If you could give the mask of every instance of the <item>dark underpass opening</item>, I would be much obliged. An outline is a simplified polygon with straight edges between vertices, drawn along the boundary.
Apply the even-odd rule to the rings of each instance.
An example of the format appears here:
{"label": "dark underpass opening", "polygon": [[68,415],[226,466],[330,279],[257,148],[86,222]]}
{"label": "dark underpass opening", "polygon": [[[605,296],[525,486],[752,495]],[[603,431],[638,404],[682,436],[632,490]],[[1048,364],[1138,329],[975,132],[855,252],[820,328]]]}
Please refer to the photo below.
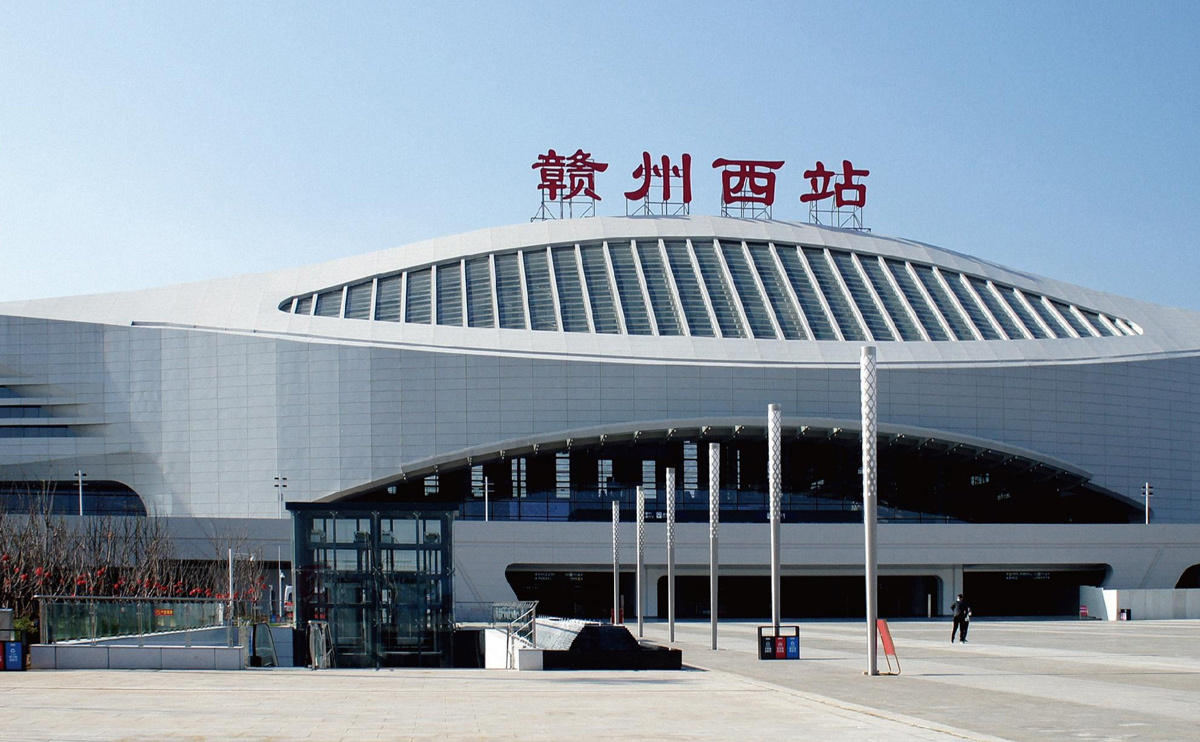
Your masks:
{"label": "dark underpass opening", "polygon": [[[781,580],[781,615],[788,618],[860,618],[865,616],[865,582],[863,576],[783,576]],[[879,615],[886,617],[926,617],[931,595],[935,613],[938,601],[939,579],[932,576],[881,576],[879,582]],[[720,578],[718,612],[719,618],[738,619],[766,619],[771,615],[770,576],[728,576]],[[682,619],[707,618],[710,614],[709,580],[708,576],[687,576],[676,578],[676,616]],[[658,609],[660,617],[667,614],[667,581],[665,577],[658,581]]]}
{"label": "dark underpass opening", "polygon": [[[1071,570],[965,571],[963,591],[977,616],[1077,616],[1080,585],[1101,586],[1109,571],[1103,566]],[[507,579],[519,600],[539,600],[538,614],[573,618],[609,620],[612,601],[612,576],[610,571],[533,570],[508,569]],[[849,619],[865,617],[865,584],[862,575],[792,575],[781,578],[782,616],[789,619]],[[943,585],[934,575],[887,575],[879,577],[879,614],[886,618],[925,618],[931,606],[934,617],[941,615]],[[725,619],[767,619],[771,612],[769,575],[730,575],[721,577],[719,587],[719,617]],[[676,617],[681,620],[709,618],[709,576],[689,575],[676,577]],[[625,620],[636,619],[636,584],[633,570],[621,571],[620,594]],[[649,608],[664,619],[667,614],[667,577],[657,580],[657,604]]]}
{"label": "dark underpass opening", "polygon": [[[612,602],[612,572],[592,571],[538,571],[509,569],[506,576],[519,600],[538,600],[538,614],[573,618],[608,619]],[[784,576],[781,584],[783,616],[790,618],[852,618],[865,616],[865,584],[862,576]],[[939,581],[935,576],[887,576],[880,579],[880,613],[887,617],[925,617],[930,595],[937,613]],[[720,581],[719,617],[731,619],[761,619],[771,616],[769,576],[725,576]],[[707,576],[678,576],[676,580],[676,616],[680,619],[708,618],[709,614],[709,581]],[[631,570],[621,572],[621,601],[626,619],[636,618],[636,580]],[[667,579],[663,577],[658,580],[656,614],[661,617],[667,616]]]}

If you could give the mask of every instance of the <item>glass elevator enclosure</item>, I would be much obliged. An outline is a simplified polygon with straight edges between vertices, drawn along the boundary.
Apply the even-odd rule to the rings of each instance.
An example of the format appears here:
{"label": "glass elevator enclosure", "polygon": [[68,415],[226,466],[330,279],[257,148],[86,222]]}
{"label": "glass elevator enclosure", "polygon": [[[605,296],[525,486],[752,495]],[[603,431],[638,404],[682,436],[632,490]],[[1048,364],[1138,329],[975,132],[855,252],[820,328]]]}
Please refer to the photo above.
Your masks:
{"label": "glass elevator enclosure", "polygon": [[307,633],[311,622],[324,622],[334,667],[382,667],[393,666],[442,667],[451,665],[454,623],[452,587],[452,508],[418,504],[346,503],[288,503],[293,519],[293,543],[295,548],[297,629]]}

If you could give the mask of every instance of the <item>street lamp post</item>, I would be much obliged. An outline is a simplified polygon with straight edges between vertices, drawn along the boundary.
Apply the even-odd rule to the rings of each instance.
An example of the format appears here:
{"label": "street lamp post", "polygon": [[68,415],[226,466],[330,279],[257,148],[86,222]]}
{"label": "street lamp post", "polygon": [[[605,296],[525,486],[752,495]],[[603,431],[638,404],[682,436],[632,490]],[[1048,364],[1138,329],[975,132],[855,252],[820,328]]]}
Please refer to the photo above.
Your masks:
{"label": "street lamp post", "polygon": [[277,496],[279,508],[279,517],[284,517],[284,491],[287,487],[287,476],[277,476],[273,478],[275,479],[274,486],[277,491]]}
{"label": "street lamp post", "polygon": [[228,552],[228,587],[229,609],[229,619],[232,624],[235,610],[234,589],[234,570],[233,565],[235,556],[241,557],[243,556],[247,557],[249,561],[254,562],[254,554],[244,553],[239,552],[235,553],[233,549],[229,547]]}
{"label": "street lamp post", "polygon": [[76,475],[78,479],[78,509],[80,518],[84,515],[83,484],[83,478],[88,475],[80,469],[77,471]]}

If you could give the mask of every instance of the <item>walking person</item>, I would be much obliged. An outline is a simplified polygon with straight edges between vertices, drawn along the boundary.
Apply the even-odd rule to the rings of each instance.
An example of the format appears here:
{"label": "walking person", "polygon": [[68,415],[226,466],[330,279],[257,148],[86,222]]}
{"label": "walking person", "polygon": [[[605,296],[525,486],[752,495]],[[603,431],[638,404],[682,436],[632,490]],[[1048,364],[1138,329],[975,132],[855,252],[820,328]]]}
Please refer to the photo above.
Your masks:
{"label": "walking person", "polygon": [[953,614],[953,619],[951,639],[952,644],[955,640],[955,635],[957,632],[960,643],[967,643],[967,635],[971,613],[970,605],[965,600],[963,594],[958,594],[956,600],[951,606],[951,610]]}

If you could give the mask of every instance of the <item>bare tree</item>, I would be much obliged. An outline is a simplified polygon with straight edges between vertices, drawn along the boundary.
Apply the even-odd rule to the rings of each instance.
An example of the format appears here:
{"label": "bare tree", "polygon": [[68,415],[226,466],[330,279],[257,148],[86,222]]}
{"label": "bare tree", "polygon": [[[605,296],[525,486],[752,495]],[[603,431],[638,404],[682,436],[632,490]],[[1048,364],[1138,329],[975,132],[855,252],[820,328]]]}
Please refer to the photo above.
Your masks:
{"label": "bare tree", "polygon": [[13,607],[17,616],[35,621],[37,613],[36,595],[51,595],[125,597],[197,597],[257,603],[267,585],[263,565],[244,558],[235,561],[234,595],[229,595],[226,557],[229,549],[246,554],[246,538],[211,539],[215,550],[211,559],[187,560],[177,557],[164,519],[157,516],[117,516],[105,515],[68,518],[52,513],[53,484],[45,483],[30,488],[24,512],[12,513],[0,509],[0,606]]}

